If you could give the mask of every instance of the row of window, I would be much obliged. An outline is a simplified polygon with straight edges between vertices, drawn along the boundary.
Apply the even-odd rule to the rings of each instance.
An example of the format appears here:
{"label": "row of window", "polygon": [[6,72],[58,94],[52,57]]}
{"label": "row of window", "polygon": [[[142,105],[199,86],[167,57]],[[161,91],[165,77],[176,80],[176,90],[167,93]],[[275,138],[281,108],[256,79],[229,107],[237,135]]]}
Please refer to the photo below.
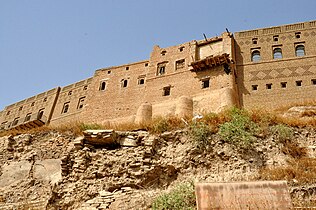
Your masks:
{"label": "row of window", "polygon": [[[180,52],[184,52],[183,51],[185,47],[183,46],[182,46],[178,48]],[[161,53],[162,56],[166,55],[167,51],[166,50],[162,50]]]}
{"label": "row of window", "polygon": [[[209,88],[210,86],[210,78],[204,78],[206,79],[202,79],[201,82],[201,87],[202,89]],[[171,93],[171,87],[170,85],[163,88],[163,94],[161,95],[165,96],[169,96]]]}
{"label": "row of window", "polygon": [[[102,80],[100,83],[99,87],[99,91],[103,91],[106,90],[107,86],[107,82],[106,80]],[[128,85],[128,81],[130,80],[126,79],[122,79],[121,82],[121,86],[122,88],[126,88]],[[145,83],[145,78],[143,77],[139,77],[141,78],[138,78],[137,84],[140,85],[146,84]]]}
{"label": "row of window", "polygon": [[[295,80],[295,85],[299,87],[303,85],[303,84],[302,80],[297,80],[296,82]],[[286,82],[280,82],[280,87],[283,88],[287,88],[288,83]],[[267,85],[266,83],[266,89],[272,89],[272,83],[268,83]],[[258,85],[252,85],[252,90],[254,91],[258,90]],[[312,85],[316,85],[316,79],[311,79],[311,83]]]}
{"label": "row of window", "polygon": [[[295,55],[296,57],[300,57],[305,56],[305,46],[302,44],[300,44],[295,47]],[[259,49],[254,49],[251,54],[251,61],[254,62],[259,62],[261,60],[261,56],[260,51]],[[273,59],[282,59],[283,57],[282,52],[282,48],[280,47],[277,47],[273,48]]]}
{"label": "row of window", "polygon": [[[70,112],[69,111],[70,104],[70,100],[69,102],[65,102],[63,106],[61,114],[66,113]],[[78,102],[77,107],[78,110],[83,108],[84,106],[85,97],[81,97]]]}
{"label": "row of window", "polygon": [[[36,117],[36,119],[40,120],[43,119],[44,113],[44,108],[42,109],[40,109],[37,114]],[[16,119],[15,117],[11,124],[8,125],[8,129],[9,128],[12,126],[16,126],[19,122],[21,120],[20,117],[16,117]],[[30,113],[26,114],[26,115],[23,122],[27,122],[31,120],[32,114],[33,113]],[[9,122],[7,121],[3,122],[2,121],[1,125],[5,125]]]}
{"label": "row of window", "polygon": [[[158,63],[157,66],[157,70],[156,74],[157,76],[162,75],[166,73],[166,66],[168,63],[168,61],[163,61],[165,62]],[[181,69],[185,67],[185,59],[179,59],[181,60],[177,60],[175,63],[175,70],[177,70]]]}
{"label": "row of window", "polygon": [[[301,32],[295,32],[294,37],[297,39],[301,38]],[[279,35],[274,35],[273,37],[273,41],[276,42],[280,41],[279,40]],[[252,40],[252,44],[258,44],[258,38],[253,38]]]}

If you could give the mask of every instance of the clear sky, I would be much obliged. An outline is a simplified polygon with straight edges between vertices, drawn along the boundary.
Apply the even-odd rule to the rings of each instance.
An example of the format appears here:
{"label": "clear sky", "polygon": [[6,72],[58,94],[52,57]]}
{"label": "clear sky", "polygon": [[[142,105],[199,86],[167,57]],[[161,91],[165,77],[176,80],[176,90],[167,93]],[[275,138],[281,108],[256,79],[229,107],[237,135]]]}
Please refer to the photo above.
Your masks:
{"label": "clear sky", "polygon": [[187,41],[203,39],[203,32],[209,37],[220,35],[227,28],[233,32],[258,28],[308,21],[316,19],[316,0],[227,0],[223,1],[219,0],[0,0],[0,110],[6,106],[58,86],[64,86],[91,77],[96,69],[148,59],[153,46],[158,45],[165,47],[179,44]]}

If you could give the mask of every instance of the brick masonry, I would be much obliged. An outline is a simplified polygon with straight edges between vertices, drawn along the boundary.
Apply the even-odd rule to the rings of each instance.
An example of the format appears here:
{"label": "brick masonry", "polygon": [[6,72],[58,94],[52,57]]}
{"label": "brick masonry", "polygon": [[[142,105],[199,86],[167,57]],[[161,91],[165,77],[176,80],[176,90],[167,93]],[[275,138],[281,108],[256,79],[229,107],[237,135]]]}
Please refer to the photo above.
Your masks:
{"label": "brick masonry", "polygon": [[[316,49],[315,45],[316,27],[316,21],[310,21],[301,23],[237,32],[233,34],[225,32],[220,36],[197,41],[195,40],[178,45],[164,48],[155,45],[148,60],[96,70],[92,77],[61,88],[59,87],[8,106],[0,112],[0,122],[1,128],[8,129],[33,120],[42,111],[44,123],[59,124],[77,121],[88,123],[107,123],[132,122],[149,119],[161,115],[175,115],[179,113],[190,116],[207,112],[218,112],[233,105],[247,108],[260,107],[275,109],[281,106],[308,102],[316,99]],[[218,60],[219,56],[229,54],[229,62],[225,63]],[[196,69],[190,64],[201,61],[205,64],[201,69]],[[194,104],[191,109],[180,98],[185,97]],[[283,55],[275,54],[281,58],[277,59],[273,57],[275,50],[281,50]],[[136,116],[137,114],[146,113],[146,116]],[[34,116],[27,120],[29,115]],[[145,106],[147,111],[142,110]]]}

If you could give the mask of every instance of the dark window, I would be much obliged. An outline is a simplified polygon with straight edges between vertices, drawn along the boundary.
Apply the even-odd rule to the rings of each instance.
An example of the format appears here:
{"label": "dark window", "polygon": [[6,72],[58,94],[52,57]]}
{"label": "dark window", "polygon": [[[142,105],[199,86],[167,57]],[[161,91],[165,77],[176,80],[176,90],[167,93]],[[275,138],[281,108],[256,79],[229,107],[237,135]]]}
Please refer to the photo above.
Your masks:
{"label": "dark window", "polygon": [[81,97],[78,102],[77,109],[82,109],[84,105],[85,97]]}
{"label": "dark window", "polygon": [[295,34],[295,38],[299,39],[301,36],[301,32],[296,32]]}
{"label": "dark window", "polygon": [[251,59],[252,62],[257,62],[261,60],[261,58],[260,51],[256,50],[252,52]]}
{"label": "dark window", "polygon": [[106,89],[106,82],[105,81],[101,81],[99,88],[100,92],[101,91]]}
{"label": "dark window", "polygon": [[88,88],[88,86],[86,84],[83,88],[83,90],[87,90]]}
{"label": "dark window", "polygon": [[32,108],[35,104],[35,102],[32,102],[31,105]]}
{"label": "dark window", "polygon": [[7,115],[10,115],[10,111],[9,112],[8,110]]}
{"label": "dark window", "polygon": [[170,94],[171,87],[169,85],[168,87],[164,87],[163,90],[163,96],[169,96]]}
{"label": "dark window", "polygon": [[68,102],[64,103],[62,111],[62,113],[67,113],[69,110],[69,103],[71,102]]}
{"label": "dark window", "polygon": [[176,61],[176,70],[179,69],[180,69],[185,67],[185,59],[181,59],[181,60]]}
{"label": "dark window", "polygon": [[161,53],[162,57],[163,56],[167,53],[166,52],[164,49]]}
{"label": "dark window", "polygon": [[165,74],[166,66],[167,62],[161,62],[163,63],[158,63],[157,66],[157,76]]}
{"label": "dark window", "polygon": [[30,120],[31,118],[31,113],[28,113],[25,118],[24,122],[26,122]]}
{"label": "dark window", "polygon": [[68,94],[69,96],[72,95],[72,91],[69,91]]}
{"label": "dark window", "polygon": [[123,79],[122,82],[122,86],[123,88],[127,87],[128,83],[128,80],[127,79]]}
{"label": "dark window", "polygon": [[20,111],[24,108],[23,107],[24,106],[19,107],[19,111]]}
{"label": "dark window", "polygon": [[312,85],[316,85],[316,79],[311,79],[311,83]]}
{"label": "dark window", "polygon": [[297,45],[295,49],[295,53],[297,57],[305,56],[305,49],[304,45]]}
{"label": "dark window", "polygon": [[47,97],[46,96],[43,100],[43,102],[46,102],[47,101]]}
{"label": "dark window", "polygon": [[281,83],[281,88],[286,88],[287,86],[287,82],[281,82],[280,85]]}
{"label": "dark window", "polygon": [[296,86],[302,86],[302,81],[300,80],[298,81],[296,81]]}
{"label": "dark window", "polygon": [[12,126],[13,126],[17,125],[19,121],[19,117],[15,118],[12,124]]}
{"label": "dark window", "polygon": [[143,85],[145,83],[145,79],[144,78],[140,78],[138,81],[139,86],[140,85]]}
{"label": "dark window", "polygon": [[110,74],[111,74],[111,70],[108,70],[107,73]]}
{"label": "dark window", "polygon": [[148,65],[148,63],[145,63],[145,67],[149,66]]}
{"label": "dark window", "polygon": [[282,59],[282,49],[280,48],[275,48],[273,51],[273,59]]}
{"label": "dark window", "polygon": [[202,88],[209,88],[210,86],[210,80],[208,79],[204,79],[206,80],[202,80]]}
{"label": "dark window", "polygon": [[39,120],[43,118],[44,110],[45,109],[40,109],[37,116],[37,120],[38,118]]}
{"label": "dark window", "polygon": [[257,44],[258,42],[258,38],[253,38],[252,40],[252,44]]}
{"label": "dark window", "polygon": [[258,90],[258,85],[252,85],[252,90],[254,91]]}
{"label": "dark window", "polygon": [[129,67],[126,67],[126,70],[129,70]]}
{"label": "dark window", "polygon": [[184,49],[184,47],[180,47],[179,50],[181,53]]}
{"label": "dark window", "polygon": [[272,84],[270,83],[268,84],[266,84],[266,89],[272,89]]}
{"label": "dark window", "polygon": [[279,36],[278,35],[274,35],[276,36],[273,36],[273,41],[278,41],[279,40]]}

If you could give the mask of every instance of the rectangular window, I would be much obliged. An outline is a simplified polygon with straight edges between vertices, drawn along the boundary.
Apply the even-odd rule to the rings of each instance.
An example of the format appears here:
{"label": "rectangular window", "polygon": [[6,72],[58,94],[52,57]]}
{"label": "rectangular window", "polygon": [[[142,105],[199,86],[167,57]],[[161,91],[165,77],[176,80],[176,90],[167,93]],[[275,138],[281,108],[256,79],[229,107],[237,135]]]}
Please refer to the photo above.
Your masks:
{"label": "rectangular window", "polygon": [[78,106],[77,104],[77,109],[82,109],[84,106],[85,97],[81,97],[80,99],[79,97]]}
{"label": "rectangular window", "polygon": [[67,113],[69,110],[69,106],[70,102],[65,102],[67,103],[64,103],[62,111],[62,115],[64,113]]}
{"label": "rectangular window", "polygon": [[266,84],[266,89],[272,89],[272,84],[270,83],[268,84]]}
{"label": "rectangular window", "polygon": [[171,91],[171,87],[169,85],[168,87],[164,87],[163,90],[163,96],[169,96]]}
{"label": "rectangular window", "polygon": [[254,91],[258,90],[258,85],[252,85],[252,90]]}
{"label": "rectangular window", "polygon": [[316,85],[316,79],[311,79],[311,83],[312,85]]}
{"label": "rectangular window", "polygon": [[287,86],[287,82],[281,82],[280,85],[281,83],[281,88],[286,88]]}
{"label": "rectangular window", "polygon": [[298,80],[300,81],[296,81],[296,86],[302,86],[302,80]]}
{"label": "rectangular window", "polygon": [[203,80],[202,81],[202,89],[207,88],[211,87],[210,86],[210,79],[205,79]]}
{"label": "rectangular window", "polygon": [[181,60],[176,61],[176,67],[175,65],[176,68],[175,69],[177,70],[185,67],[185,59],[181,59]]}
{"label": "rectangular window", "polygon": [[156,74],[157,76],[165,74],[166,68],[166,66],[167,62],[163,62],[158,64],[157,65],[157,73]]}

